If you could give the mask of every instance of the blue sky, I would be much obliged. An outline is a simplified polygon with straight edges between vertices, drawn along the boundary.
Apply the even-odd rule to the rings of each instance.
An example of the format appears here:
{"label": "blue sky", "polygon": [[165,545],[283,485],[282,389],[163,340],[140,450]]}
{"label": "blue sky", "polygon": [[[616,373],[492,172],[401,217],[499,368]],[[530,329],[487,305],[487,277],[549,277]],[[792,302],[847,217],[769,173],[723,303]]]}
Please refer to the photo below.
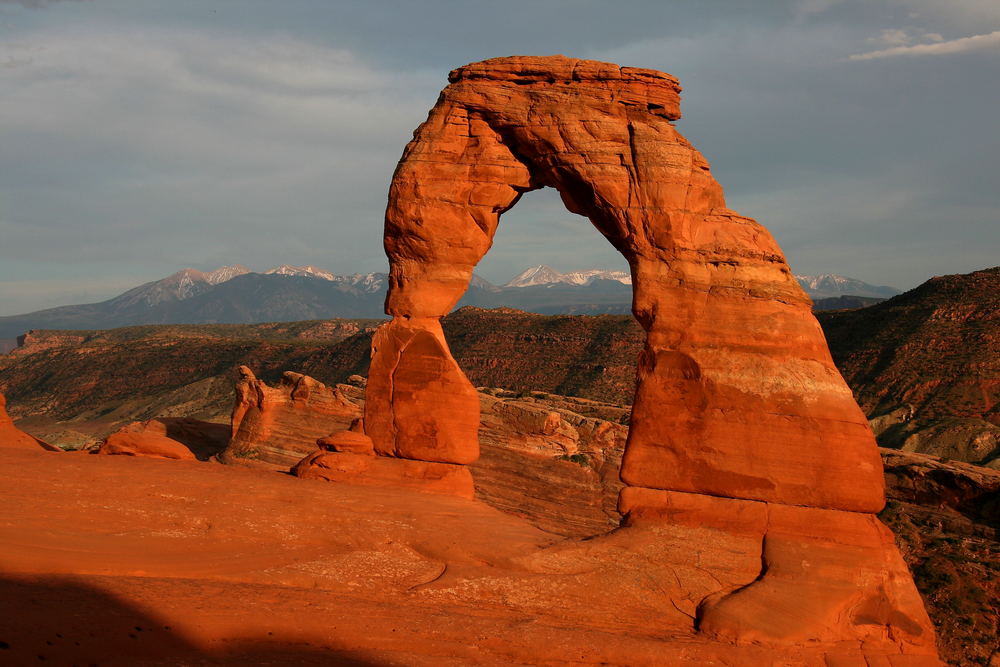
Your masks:
{"label": "blue sky", "polygon": [[[780,2],[535,0],[480,1],[180,0],[0,0],[0,315],[102,299],[187,266],[206,270],[237,262],[261,270],[280,264],[313,264],[341,274],[385,270],[380,233],[388,183],[403,147],[456,66],[497,55],[558,53],[664,70],[679,77],[685,88],[679,129],[708,157],[732,208],[756,218],[774,233],[798,273],[834,272],[907,289],[933,275],[971,271],[1000,263],[1000,132],[995,119],[1000,99],[1000,5],[996,0],[789,0]],[[551,190],[529,194],[503,218],[495,245],[478,272],[499,283],[526,267],[544,262],[558,269],[623,268],[622,260],[585,220],[567,213]]]}

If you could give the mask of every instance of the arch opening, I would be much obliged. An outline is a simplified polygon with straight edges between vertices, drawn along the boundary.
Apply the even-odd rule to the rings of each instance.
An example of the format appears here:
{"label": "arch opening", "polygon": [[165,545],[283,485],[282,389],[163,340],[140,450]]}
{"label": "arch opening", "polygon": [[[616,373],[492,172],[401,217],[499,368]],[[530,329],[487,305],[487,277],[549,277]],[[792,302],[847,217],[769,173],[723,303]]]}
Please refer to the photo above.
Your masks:
{"label": "arch opening", "polygon": [[618,271],[629,271],[628,263],[614,247],[601,241],[599,233],[586,228],[594,226],[587,218],[568,211],[555,188],[544,187],[521,194],[521,198],[500,215],[500,220],[490,248],[475,269],[476,274],[499,287],[530,267],[547,266],[561,273],[591,269]]}

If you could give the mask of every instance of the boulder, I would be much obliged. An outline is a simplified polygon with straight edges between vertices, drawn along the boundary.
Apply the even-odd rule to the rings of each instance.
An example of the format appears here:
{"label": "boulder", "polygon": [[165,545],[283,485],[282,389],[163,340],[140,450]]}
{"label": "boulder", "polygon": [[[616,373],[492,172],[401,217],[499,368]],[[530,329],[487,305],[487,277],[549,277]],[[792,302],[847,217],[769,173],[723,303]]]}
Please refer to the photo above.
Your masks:
{"label": "boulder", "polygon": [[378,329],[372,341],[373,354],[366,391],[365,428],[379,454],[418,460],[465,464],[475,461],[480,454],[476,434],[479,423],[479,401],[476,391],[450,354],[439,320],[432,318],[418,319],[394,320]]}
{"label": "boulder", "polygon": [[183,446],[199,460],[206,460],[222,451],[229,441],[230,425],[203,421],[195,419],[178,417],[161,417],[139,422],[133,422],[120,428],[118,432],[123,433],[153,435],[169,439]]}
{"label": "boulder", "polygon": [[316,442],[317,446],[322,450],[333,452],[349,453],[369,455],[374,455],[374,448],[372,439],[362,432],[357,432],[350,430],[342,430],[318,439]]}
{"label": "boulder", "polygon": [[151,431],[136,431],[122,430],[108,436],[95,452],[100,455],[119,455],[147,457],[180,460],[197,460],[194,454],[184,443]]}

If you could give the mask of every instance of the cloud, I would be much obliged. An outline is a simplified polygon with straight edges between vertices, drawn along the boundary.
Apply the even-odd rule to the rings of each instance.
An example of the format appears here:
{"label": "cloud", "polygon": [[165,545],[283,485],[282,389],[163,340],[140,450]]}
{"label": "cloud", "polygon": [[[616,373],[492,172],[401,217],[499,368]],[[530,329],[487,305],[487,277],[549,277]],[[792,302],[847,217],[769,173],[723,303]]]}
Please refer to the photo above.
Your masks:
{"label": "cloud", "polygon": [[940,0],[889,0],[889,5],[894,5],[907,12],[910,19],[920,20],[939,29],[946,28],[959,32],[981,30],[985,27],[996,27],[1000,19],[1000,4],[995,0],[963,0],[956,2],[944,2]]}
{"label": "cloud", "polygon": [[[685,84],[683,131],[708,157],[734,208],[760,219],[779,239],[797,271],[853,273],[872,282],[908,287],[931,275],[995,265],[1000,235],[992,110],[1000,104],[1000,90],[980,83],[996,79],[1000,58],[899,58],[892,76],[847,60],[846,54],[946,46],[940,35],[974,35],[1000,29],[998,0],[886,0],[784,0],[766,3],[664,3],[653,0],[469,3],[469,11],[456,13],[454,0],[401,3],[250,0],[206,13],[204,0],[158,2],[51,2],[49,10],[10,9],[47,3],[0,0],[7,41],[0,41],[3,140],[0,157],[0,315],[78,300],[72,285],[93,285],[89,299],[190,266],[204,270],[236,262],[260,269],[283,263],[313,264],[341,273],[386,269],[380,242],[387,186],[402,149],[442,88],[450,67],[505,53],[558,53],[668,70]],[[560,269],[620,266],[618,254],[551,192],[532,193],[503,218],[495,247],[478,270],[499,281],[532,264],[549,263]],[[48,282],[15,304],[17,282]],[[927,117],[946,119],[928,133]]]}
{"label": "cloud", "polygon": [[[978,35],[951,40],[920,44],[892,46],[891,48],[851,55],[848,59],[856,61],[902,56],[950,55],[960,53],[989,50],[1000,50],[1000,30],[986,34]],[[895,34],[903,31],[883,31],[883,37],[888,32],[893,39],[900,40],[899,35]],[[927,36],[932,39],[939,38],[938,34],[932,33]]]}
{"label": "cloud", "polygon": [[919,30],[899,28],[883,29],[879,35],[868,39],[869,42],[883,45],[889,47],[907,46],[917,42],[929,43],[942,42],[944,38],[938,33],[932,33]]}
{"label": "cloud", "polygon": [[[374,67],[351,51],[288,37],[267,38],[193,29],[136,28],[116,30],[85,27],[32,30],[18,35],[18,43],[0,43],[5,138],[0,157],[0,282],[38,273],[43,264],[61,277],[71,271],[59,266],[72,263],[80,274],[110,272],[168,274],[183,266],[206,268],[235,262],[266,267],[284,262],[317,264],[336,271],[384,269],[380,230],[388,181],[404,145],[446,81],[446,72],[394,71]],[[0,294],[0,312],[15,309]]]}
{"label": "cloud", "polygon": [[[16,5],[27,8],[36,9],[46,7],[56,2],[63,1],[65,0],[0,0],[0,6],[5,5]],[[85,0],[74,0],[77,1],[87,1]]]}

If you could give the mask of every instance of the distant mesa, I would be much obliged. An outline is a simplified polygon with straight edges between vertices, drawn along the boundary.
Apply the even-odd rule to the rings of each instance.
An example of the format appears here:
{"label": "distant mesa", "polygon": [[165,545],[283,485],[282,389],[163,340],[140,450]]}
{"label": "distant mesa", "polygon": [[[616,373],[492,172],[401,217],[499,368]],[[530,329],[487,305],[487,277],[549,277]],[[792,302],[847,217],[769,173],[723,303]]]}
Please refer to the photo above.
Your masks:
{"label": "distant mesa", "polygon": [[936,277],[903,294],[866,309],[819,314],[819,318],[827,334],[834,359],[870,418],[881,446],[947,457],[1000,468],[1000,266],[967,274]]}

